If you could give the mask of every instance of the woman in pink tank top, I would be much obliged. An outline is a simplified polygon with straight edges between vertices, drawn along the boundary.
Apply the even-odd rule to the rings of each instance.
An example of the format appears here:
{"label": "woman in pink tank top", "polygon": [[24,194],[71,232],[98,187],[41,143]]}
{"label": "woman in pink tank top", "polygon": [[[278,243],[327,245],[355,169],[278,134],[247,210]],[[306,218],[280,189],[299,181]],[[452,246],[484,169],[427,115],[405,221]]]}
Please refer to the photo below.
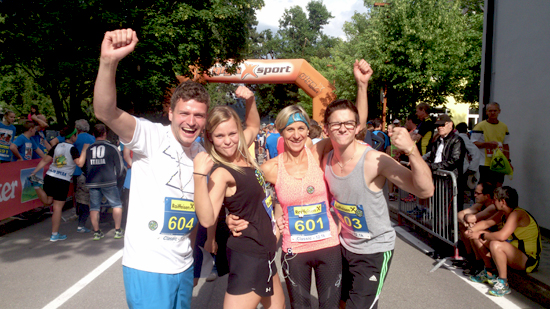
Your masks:
{"label": "woman in pink tank top", "polygon": [[284,108],[278,115],[275,124],[281,135],[284,142],[284,151],[279,156],[268,161],[261,166],[267,181],[275,184],[275,191],[282,210],[282,219],[284,223],[282,248],[283,252],[281,261],[292,308],[310,308],[311,270],[315,271],[316,285],[319,297],[319,308],[337,308],[340,299],[342,266],[337,226],[334,221],[331,212],[324,175],[318,160],[308,148],[304,147],[308,139],[309,127],[309,117],[302,107],[295,105]]}

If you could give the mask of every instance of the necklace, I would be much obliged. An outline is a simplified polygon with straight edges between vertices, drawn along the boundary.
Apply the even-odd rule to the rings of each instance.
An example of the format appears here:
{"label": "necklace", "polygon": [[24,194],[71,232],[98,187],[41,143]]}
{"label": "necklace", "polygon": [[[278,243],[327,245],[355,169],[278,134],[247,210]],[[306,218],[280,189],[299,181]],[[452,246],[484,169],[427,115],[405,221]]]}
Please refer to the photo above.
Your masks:
{"label": "necklace", "polygon": [[[354,157],[355,153],[354,153],[351,158],[346,161],[346,162],[342,164],[341,162],[337,160],[336,162],[340,167],[342,172],[344,167],[344,166],[351,161]],[[335,158],[336,160],[336,157]]]}

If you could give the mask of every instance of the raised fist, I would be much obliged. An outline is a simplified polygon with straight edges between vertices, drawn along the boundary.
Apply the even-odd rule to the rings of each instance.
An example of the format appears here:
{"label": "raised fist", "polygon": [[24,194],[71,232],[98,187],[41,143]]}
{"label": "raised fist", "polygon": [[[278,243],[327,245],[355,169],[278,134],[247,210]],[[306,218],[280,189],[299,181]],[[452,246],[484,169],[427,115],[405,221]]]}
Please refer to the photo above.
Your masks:
{"label": "raised fist", "polygon": [[357,60],[355,61],[353,70],[355,79],[356,79],[357,84],[361,84],[366,85],[370,79],[373,73],[373,71],[369,64],[363,59],[361,61]]}
{"label": "raised fist", "polygon": [[254,94],[248,87],[244,86],[240,86],[236,89],[235,94],[237,98],[241,98],[247,100],[254,98]]}
{"label": "raised fist", "polygon": [[194,165],[194,173],[202,174],[207,175],[209,174],[214,164],[214,163],[211,157],[208,153],[204,152],[199,152],[195,157],[193,161]]}
{"label": "raised fist", "polygon": [[122,29],[106,32],[101,46],[101,56],[102,60],[106,60],[119,61],[133,51],[138,41],[136,32],[129,28],[127,29]]}
{"label": "raised fist", "polygon": [[409,133],[405,128],[399,127],[393,128],[393,132],[390,136],[392,145],[396,147],[399,151],[401,151],[405,153],[409,153],[416,146]]}

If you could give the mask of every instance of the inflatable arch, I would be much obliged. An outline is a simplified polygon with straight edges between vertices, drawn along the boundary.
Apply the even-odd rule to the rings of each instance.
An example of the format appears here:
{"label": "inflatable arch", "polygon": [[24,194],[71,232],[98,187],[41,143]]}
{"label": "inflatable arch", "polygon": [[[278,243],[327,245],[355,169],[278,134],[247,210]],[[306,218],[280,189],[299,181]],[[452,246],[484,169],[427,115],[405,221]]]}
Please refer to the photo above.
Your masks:
{"label": "inflatable arch", "polygon": [[[266,84],[284,83],[297,85],[313,99],[313,119],[319,122],[323,122],[323,116],[326,106],[337,97],[334,93],[335,87],[306,61],[301,59],[254,60],[246,60],[239,64],[234,74],[228,73],[223,65],[215,65],[209,69],[210,76],[204,74],[200,79],[204,78],[206,82],[227,83]],[[182,81],[181,77],[177,78]]]}

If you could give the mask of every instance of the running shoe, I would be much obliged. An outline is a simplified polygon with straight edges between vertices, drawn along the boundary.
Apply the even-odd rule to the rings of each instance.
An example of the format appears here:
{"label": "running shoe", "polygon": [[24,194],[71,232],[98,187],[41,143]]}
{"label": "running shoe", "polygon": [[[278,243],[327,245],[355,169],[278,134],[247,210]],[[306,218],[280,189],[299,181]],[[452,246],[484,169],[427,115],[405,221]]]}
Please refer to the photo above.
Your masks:
{"label": "running shoe", "polygon": [[479,260],[474,260],[476,261],[472,262],[467,261],[463,268],[463,273],[465,276],[476,275],[484,269],[484,264]]}
{"label": "running shoe", "polygon": [[20,220],[28,220],[28,218],[27,218],[22,214],[16,214],[18,215],[13,215],[15,216],[10,217],[11,219]]}
{"label": "running shoe", "polygon": [[488,274],[487,269],[484,268],[483,270],[476,275],[470,275],[469,278],[471,281],[479,283],[487,283],[491,285],[494,283],[497,278],[495,274],[490,275]]}
{"label": "running shoe", "polygon": [[119,239],[123,238],[124,234],[123,235],[123,230],[121,229],[120,231],[116,231],[115,229],[115,233],[114,237],[115,239]]}
{"label": "running shoe", "polygon": [[93,240],[96,241],[97,241],[105,237],[104,236],[104,235],[100,229],[99,231],[95,232],[94,231]]}
{"label": "running shoe", "polygon": [[509,286],[508,282],[503,279],[499,278],[497,278],[494,285],[492,289],[490,289],[488,293],[491,295],[501,297],[503,296],[511,293],[511,290]]}
{"label": "running shoe", "polygon": [[91,230],[86,228],[86,227],[79,226],[78,228],[77,226],[77,233],[87,233],[91,232]]}
{"label": "running shoe", "polygon": [[26,178],[31,182],[31,186],[43,185],[44,183],[43,179],[40,178],[35,175],[31,175]]}
{"label": "running shoe", "polygon": [[62,240],[66,240],[68,236],[64,235],[57,233],[59,234],[55,235],[52,234],[50,238],[50,242],[54,242]]}

